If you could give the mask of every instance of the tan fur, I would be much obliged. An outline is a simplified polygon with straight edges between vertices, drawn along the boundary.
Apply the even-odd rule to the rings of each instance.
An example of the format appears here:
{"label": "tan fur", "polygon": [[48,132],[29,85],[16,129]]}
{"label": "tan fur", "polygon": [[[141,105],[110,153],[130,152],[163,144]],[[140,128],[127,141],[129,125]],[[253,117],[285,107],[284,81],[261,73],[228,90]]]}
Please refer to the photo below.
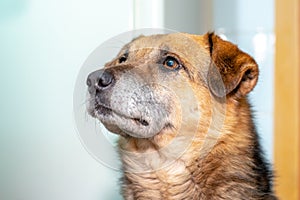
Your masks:
{"label": "tan fur", "polygon": [[[183,78],[169,79],[166,85],[175,92],[179,100],[174,99],[172,108],[176,114],[172,119],[173,128],[165,128],[151,138],[138,138],[132,137],[118,131],[122,136],[119,142],[120,153],[123,165],[124,175],[122,182],[123,186],[122,192],[125,199],[129,200],[158,199],[170,200],[195,199],[206,199],[210,200],[219,199],[276,199],[272,192],[271,179],[271,173],[261,155],[250,108],[246,95],[251,91],[257,82],[258,74],[258,67],[254,60],[247,54],[238,49],[235,45],[222,40],[214,34],[207,34],[202,36],[185,34],[167,36],[162,39],[158,36],[146,37],[140,37],[128,45],[133,49],[129,52],[134,55],[136,59],[129,64],[136,66],[148,59],[149,54],[156,54],[151,50],[165,44],[175,52],[180,52],[182,55],[177,55],[184,63],[189,72],[189,77],[181,72]],[[152,73],[151,81],[161,80],[160,75],[147,68],[141,71],[146,77]],[[107,70],[117,65],[116,59],[106,65]],[[193,41],[194,46],[187,45],[188,41]],[[201,62],[200,69],[197,62]]]}

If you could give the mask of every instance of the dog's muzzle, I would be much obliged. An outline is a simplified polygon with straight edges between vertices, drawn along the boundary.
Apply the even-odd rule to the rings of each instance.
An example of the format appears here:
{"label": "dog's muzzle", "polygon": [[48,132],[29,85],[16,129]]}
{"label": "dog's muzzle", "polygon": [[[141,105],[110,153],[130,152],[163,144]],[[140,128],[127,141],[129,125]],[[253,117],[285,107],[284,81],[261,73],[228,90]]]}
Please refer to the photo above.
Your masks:
{"label": "dog's muzzle", "polygon": [[87,109],[90,115],[100,120],[104,124],[106,128],[112,132],[123,135],[126,134],[134,137],[147,138],[151,137],[157,134],[166,127],[171,127],[169,115],[172,111],[171,107],[169,106],[172,101],[170,92],[164,86],[148,81],[147,75],[135,68],[123,66],[117,66],[109,68],[95,71],[88,75],[86,83],[88,87],[89,96]]}

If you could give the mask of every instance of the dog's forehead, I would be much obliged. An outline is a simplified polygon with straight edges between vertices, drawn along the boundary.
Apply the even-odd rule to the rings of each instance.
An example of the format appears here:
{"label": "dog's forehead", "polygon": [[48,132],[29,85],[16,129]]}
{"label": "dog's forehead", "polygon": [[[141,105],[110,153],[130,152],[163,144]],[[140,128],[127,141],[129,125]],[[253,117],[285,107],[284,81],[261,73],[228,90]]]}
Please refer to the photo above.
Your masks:
{"label": "dog's forehead", "polygon": [[161,34],[146,36],[140,36],[136,38],[126,46],[128,52],[129,51],[140,51],[145,50],[149,51],[150,50],[155,51],[159,50],[168,51],[178,54],[183,54],[190,55],[195,53],[198,52],[206,51],[206,46],[207,46],[204,39],[204,36],[196,36],[188,34],[182,33],[174,33],[170,34]]}

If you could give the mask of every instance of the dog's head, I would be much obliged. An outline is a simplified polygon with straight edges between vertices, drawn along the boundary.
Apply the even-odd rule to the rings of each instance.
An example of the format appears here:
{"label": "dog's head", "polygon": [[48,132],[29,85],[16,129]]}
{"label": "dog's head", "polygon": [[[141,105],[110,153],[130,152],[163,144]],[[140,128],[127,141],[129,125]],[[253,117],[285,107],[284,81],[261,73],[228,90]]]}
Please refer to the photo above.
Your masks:
{"label": "dog's head", "polygon": [[208,128],[212,115],[212,99],[224,102],[233,101],[237,102],[253,89],[257,81],[258,75],[258,67],[254,60],[248,55],[240,50],[234,45],[211,33],[202,36],[179,33],[165,35],[140,36],[124,46],[117,57],[110,62],[106,64],[104,68],[93,72],[88,76],[87,81],[89,97],[89,103],[87,109],[90,115],[100,120],[108,130],[123,136],[129,136],[137,138],[152,138],[159,135],[179,131],[183,134],[194,133],[199,126]]}

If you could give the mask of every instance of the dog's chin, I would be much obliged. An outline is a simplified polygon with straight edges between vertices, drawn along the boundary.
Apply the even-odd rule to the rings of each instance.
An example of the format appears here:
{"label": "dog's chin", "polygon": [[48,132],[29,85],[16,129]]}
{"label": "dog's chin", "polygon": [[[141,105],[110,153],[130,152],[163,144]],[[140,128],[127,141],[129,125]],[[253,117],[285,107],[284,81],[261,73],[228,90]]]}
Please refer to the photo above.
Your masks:
{"label": "dog's chin", "polygon": [[137,116],[130,116],[126,114],[116,111],[108,107],[101,105],[97,105],[92,108],[87,112],[93,117],[99,120],[106,128],[108,130],[113,133],[123,136],[130,136],[136,138],[150,138],[158,134],[163,128],[167,126],[170,127],[169,123],[165,126],[163,123],[163,120],[159,120],[159,123],[151,118],[147,117],[147,121],[141,117]]}

